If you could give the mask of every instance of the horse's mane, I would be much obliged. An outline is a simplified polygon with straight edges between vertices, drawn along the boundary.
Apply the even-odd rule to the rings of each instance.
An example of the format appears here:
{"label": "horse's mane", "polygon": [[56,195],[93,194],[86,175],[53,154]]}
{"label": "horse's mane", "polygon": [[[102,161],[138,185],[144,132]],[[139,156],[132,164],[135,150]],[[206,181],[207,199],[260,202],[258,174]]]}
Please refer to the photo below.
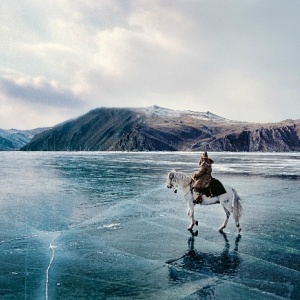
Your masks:
{"label": "horse's mane", "polygon": [[183,181],[184,182],[191,179],[190,176],[189,177],[186,173],[182,172],[179,171],[179,172],[173,170],[175,176],[176,173],[176,178]]}

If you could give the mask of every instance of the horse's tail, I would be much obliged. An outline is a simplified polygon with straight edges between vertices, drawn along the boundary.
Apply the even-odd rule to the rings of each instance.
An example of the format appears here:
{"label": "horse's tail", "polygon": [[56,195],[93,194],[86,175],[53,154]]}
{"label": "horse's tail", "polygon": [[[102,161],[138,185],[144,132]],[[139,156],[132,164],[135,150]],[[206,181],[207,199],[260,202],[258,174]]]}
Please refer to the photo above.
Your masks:
{"label": "horse's tail", "polygon": [[236,190],[237,189],[232,188],[234,195],[233,212],[234,217],[236,222],[238,222],[242,215],[243,209],[240,201],[241,199]]}

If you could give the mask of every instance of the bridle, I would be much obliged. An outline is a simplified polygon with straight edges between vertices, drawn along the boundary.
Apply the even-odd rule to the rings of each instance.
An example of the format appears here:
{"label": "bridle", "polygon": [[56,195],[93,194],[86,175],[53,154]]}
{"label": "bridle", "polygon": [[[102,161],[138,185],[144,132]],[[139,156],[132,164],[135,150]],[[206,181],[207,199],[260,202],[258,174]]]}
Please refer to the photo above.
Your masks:
{"label": "bridle", "polygon": [[176,192],[177,194],[177,190],[174,186],[172,181],[176,179],[175,178],[174,172],[172,172],[169,174],[170,184],[166,187],[171,188],[173,188],[175,194]]}
{"label": "bridle", "polygon": [[[175,180],[175,177],[174,172],[171,172],[169,175],[170,183],[171,184],[166,187],[171,188],[173,188],[175,194],[176,192],[177,194],[177,189],[175,188],[173,182],[171,181]],[[193,193],[193,189],[192,184],[193,180],[191,177],[191,181],[185,186],[188,186],[189,185],[190,187],[189,191],[183,196],[185,197],[189,192]]]}

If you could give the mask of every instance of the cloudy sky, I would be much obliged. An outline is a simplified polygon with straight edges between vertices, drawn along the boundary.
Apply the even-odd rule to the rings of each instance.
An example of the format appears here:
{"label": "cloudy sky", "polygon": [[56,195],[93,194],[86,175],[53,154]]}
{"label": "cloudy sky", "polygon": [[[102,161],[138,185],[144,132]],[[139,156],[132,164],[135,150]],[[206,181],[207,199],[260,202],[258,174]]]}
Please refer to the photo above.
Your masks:
{"label": "cloudy sky", "polygon": [[96,107],[145,107],[155,105],[178,110],[209,111],[230,119],[254,122],[277,122],[283,119],[300,119],[300,18],[300,1],[292,0],[142,0],[1,0],[0,13],[0,128],[28,129],[53,125],[83,114]]}

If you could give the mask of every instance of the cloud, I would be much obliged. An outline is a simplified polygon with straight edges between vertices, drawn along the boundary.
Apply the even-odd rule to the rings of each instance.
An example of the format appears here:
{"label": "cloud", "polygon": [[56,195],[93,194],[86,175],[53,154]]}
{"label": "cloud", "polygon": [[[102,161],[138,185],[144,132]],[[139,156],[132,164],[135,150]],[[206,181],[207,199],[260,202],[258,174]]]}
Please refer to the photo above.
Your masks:
{"label": "cloud", "polygon": [[86,103],[80,99],[72,89],[63,87],[54,81],[49,81],[42,77],[31,77],[6,70],[2,70],[0,78],[0,128],[10,128],[31,129],[37,127],[49,127],[73,117],[81,114],[83,110],[87,110]]}
{"label": "cloud", "polygon": [[6,74],[3,74],[0,79],[0,87],[3,94],[3,97],[12,98],[19,102],[26,102],[30,104],[37,104],[45,106],[58,107],[68,107],[72,108],[82,106],[81,102],[71,90],[60,86],[57,82],[53,81],[49,81],[43,77],[31,77],[23,75],[12,73],[6,72]]}
{"label": "cloud", "polygon": [[0,19],[0,37],[2,42],[0,50],[1,68],[0,101],[6,101],[6,107],[16,104],[33,111],[45,109],[45,115],[53,109],[60,109],[61,120],[99,106],[149,106],[155,104],[173,109],[208,110],[231,119],[262,122],[277,121],[287,118],[299,118],[300,105],[298,99],[299,91],[299,71],[297,66],[300,62],[298,33],[300,29],[297,13],[300,7],[298,2],[283,3],[276,0],[271,5],[266,1],[243,2],[235,0],[226,1],[214,0],[210,1],[178,0],[170,1],[160,0],[146,1],[88,0],[84,1],[56,0],[46,0],[42,2],[35,0],[20,1],[12,0],[1,4]]}

